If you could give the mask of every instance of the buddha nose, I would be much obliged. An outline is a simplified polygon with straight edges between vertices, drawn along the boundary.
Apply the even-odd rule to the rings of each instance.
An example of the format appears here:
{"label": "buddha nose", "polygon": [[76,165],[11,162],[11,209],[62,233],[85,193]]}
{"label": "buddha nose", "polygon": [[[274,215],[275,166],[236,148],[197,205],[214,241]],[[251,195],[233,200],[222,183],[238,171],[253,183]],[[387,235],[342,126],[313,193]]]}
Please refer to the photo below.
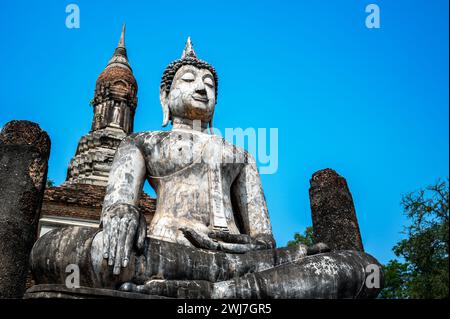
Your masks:
{"label": "buddha nose", "polygon": [[207,93],[204,87],[202,88],[195,89],[197,90],[194,92],[200,95],[205,96],[207,95]]}
{"label": "buddha nose", "polygon": [[205,86],[202,79],[197,79],[195,85],[195,93],[201,95],[205,95],[207,94]]}

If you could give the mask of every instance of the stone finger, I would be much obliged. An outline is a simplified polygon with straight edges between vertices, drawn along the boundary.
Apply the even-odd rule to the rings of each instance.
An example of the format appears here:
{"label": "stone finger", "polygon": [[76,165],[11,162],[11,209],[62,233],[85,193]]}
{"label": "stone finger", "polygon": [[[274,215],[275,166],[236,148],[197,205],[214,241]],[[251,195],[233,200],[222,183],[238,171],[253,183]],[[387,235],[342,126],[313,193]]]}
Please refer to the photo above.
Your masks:
{"label": "stone finger", "polygon": [[205,234],[201,233],[199,233],[193,230],[189,230],[189,232],[191,235],[195,240],[199,246],[201,248],[210,249],[212,250],[217,249],[218,245],[216,242],[215,242]]}
{"label": "stone finger", "polygon": [[129,263],[131,251],[133,247],[133,244],[136,232],[137,224],[135,220],[131,220],[128,225],[127,230],[124,247],[124,252],[122,262],[122,267],[127,267],[128,263]]}
{"label": "stone finger", "polygon": [[122,218],[120,222],[119,229],[118,243],[117,243],[115,260],[114,265],[113,274],[117,275],[121,273],[120,272],[122,264],[122,260],[124,253],[126,240],[128,229],[128,225],[130,220],[127,218]]}
{"label": "stone finger", "polygon": [[114,217],[111,222],[111,227],[109,235],[110,239],[109,252],[109,256],[108,265],[110,266],[114,265],[117,243],[119,232],[119,219],[118,217]]}
{"label": "stone finger", "polygon": [[107,217],[104,224],[103,235],[103,258],[108,258],[109,254],[110,238],[110,234],[111,224],[110,226],[111,220],[108,218]]}
{"label": "stone finger", "polygon": [[202,239],[198,233],[191,229],[186,227],[182,227],[184,228],[180,228],[184,235],[195,247],[200,248],[208,248],[206,244]]}
{"label": "stone finger", "polygon": [[211,238],[229,243],[242,244],[250,244],[251,240],[250,241],[250,236],[243,234],[231,234],[226,232],[220,231],[214,231],[210,233],[207,235]]}
{"label": "stone finger", "polygon": [[222,251],[230,253],[245,253],[255,249],[254,245],[246,244],[240,244],[224,243],[220,243],[219,246]]}
{"label": "stone finger", "polygon": [[182,231],[184,235],[193,245],[197,247],[199,246],[199,241],[198,243],[197,239],[191,230],[187,228],[183,227],[184,228],[180,228],[180,231]]}
{"label": "stone finger", "polygon": [[140,219],[138,227],[138,234],[137,232],[138,237],[136,243],[137,247],[141,252],[144,247],[145,239],[147,236],[147,223],[145,219],[144,215],[140,214]]}

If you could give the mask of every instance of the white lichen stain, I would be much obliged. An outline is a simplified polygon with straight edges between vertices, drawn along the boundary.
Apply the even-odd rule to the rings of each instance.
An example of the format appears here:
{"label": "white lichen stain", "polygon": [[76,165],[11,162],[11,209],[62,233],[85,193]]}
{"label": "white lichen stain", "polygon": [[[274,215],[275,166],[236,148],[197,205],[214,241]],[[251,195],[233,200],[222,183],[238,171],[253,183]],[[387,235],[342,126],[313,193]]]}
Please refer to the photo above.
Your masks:
{"label": "white lichen stain", "polygon": [[323,257],[319,259],[319,261],[309,264],[305,265],[307,270],[308,268],[313,270],[315,275],[320,275],[324,273],[331,276],[334,276],[338,274],[339,268],[334,259],[328,256],[321,256]]}

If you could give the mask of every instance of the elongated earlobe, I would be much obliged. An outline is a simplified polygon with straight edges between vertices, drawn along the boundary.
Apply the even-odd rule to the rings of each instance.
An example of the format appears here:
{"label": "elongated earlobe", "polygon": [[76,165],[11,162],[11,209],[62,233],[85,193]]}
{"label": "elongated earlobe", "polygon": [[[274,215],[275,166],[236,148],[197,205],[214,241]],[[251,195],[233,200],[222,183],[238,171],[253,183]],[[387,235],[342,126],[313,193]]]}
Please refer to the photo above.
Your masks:
{"label": "elongated earlobe", "polygon": [[214,135],[214,133],[212,125],[212,118],[209,122],[209,130],[211,135]]}
{"label": "elongated earlobe", "polygon": [[169,121],[169,115],[170,111],[167,105],[164,105],[162,106],[163,110],[163,119],[162,126],[165,127],[166,127]]}
{"label": "elongated earlobe", "polygon": [[170,110],[168,104],[167,94],[164,87],[160,89],[160,101],[162,108],[163,113],[163,117],[162,126],[165,127],[166,127],[169,121],[170,115]]}

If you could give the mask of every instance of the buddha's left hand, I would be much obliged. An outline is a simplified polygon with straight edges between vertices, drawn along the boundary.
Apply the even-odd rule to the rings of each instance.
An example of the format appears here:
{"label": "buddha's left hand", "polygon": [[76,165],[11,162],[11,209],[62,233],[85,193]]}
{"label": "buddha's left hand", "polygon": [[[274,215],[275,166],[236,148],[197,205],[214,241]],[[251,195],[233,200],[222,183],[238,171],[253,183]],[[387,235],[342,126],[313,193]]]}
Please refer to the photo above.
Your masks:
{"label": "buddha's left hand", "polygon": [[185,236],[195,247],[211,250],[217,250],[229,253],[244,253],[255,250],[271,249],[275,247],[273,237],[268,235],[261,235],[254,238],[245,234],[231,234],[224,232],[210,232],[208,235],[201,233],[189,228],[181,228]]}
{"label": "buddha's left hand", "polygon": [[254,250],[258,250],[271,249],[275,248],[275,242],[272,236],[267,234],[261,234],[254,237],[250,236],[246,234],[232,234],[225,232],[217,231],[213,231],[208,234],[209,237],[215,240],[219,240],[219,245],[221,249],[226,252],[239,253],[244,253],[248,251]]}

